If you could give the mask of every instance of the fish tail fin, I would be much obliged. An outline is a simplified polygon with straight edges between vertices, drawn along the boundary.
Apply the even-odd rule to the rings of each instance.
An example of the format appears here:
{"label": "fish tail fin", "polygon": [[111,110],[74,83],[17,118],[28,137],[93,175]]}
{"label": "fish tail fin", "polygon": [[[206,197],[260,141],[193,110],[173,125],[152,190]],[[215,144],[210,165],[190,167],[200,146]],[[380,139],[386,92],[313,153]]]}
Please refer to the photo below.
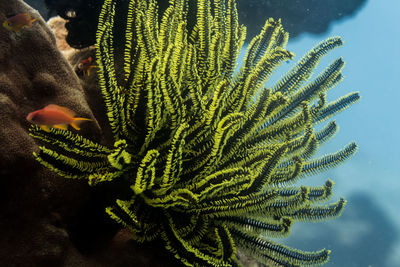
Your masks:
{"label": "fish tail fin", "polygon": [[37,20],[37,18],[32,18],[34,19],[30,19],[27,25],[29,27],[31,27],[33,22]]}
{"label": "fish tail fin", "polygon": [[37,20],[39,19],[37,18],[32,18],[32,17],[31,13],[27,12],[23,13],[26,17],[28,21],[27,26],[29,27],[32,25],[30,24]]}
{"label": "fish tail fin", "polygon": [[96,65],[92,65],[88,67],[86,71],[87,76],[90,76],[90,73],[91,69],[96,68],[94,67],[98,67]]}
{"label": "fish tail fin", "polygon": [[70,124],[74,129],[79,130],[80,130],[80,124],[85,121],[92,121],[91,119],[83,118],[74,118],[72,122]]}

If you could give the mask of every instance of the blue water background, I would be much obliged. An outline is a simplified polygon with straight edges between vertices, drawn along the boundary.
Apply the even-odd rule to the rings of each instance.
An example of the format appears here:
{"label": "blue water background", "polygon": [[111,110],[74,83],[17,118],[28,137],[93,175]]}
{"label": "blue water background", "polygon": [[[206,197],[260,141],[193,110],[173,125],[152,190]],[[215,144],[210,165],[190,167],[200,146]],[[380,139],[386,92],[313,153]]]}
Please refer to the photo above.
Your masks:
{"label": "blue water background", "polygon": [[335,152],[354,140],[359,146],[358,153],[345,163],[329,171],[307,178],[300,182],[307,185],[321,185],[329,178],[335,182],[334,195],[330,202],[334,202],[344,196],[349,202],[342,217],[322,223],[296,223],[289,238],[278,241],[303,250],[317,250],[325,247],[332,250],[331,261],[325,266],[356,267],[391,267],[400,266],[400,144],[399,139],[400,123],[400,66],[400,0],[370,0],[354,16],[332,25],[328,33],[321,35],[304,34],[290,41],[287,46],[288,50],[296,54],[294,61],[289,64],[284,64],[270,79],[275,81],[309,50],[321,41],[332,36],[341,36],[345,42],[344,46],[335,50],[322,60],[313,77],[325,68],[335,59],[342,56],[347,63],[343,71],[345,78],[343,82],[328,92],[327,99],[332,101],[352,91],[359,91],[362,97],[361,101],[334,117],[340,128],[338,134],[328,143],[321,147],[319,155]]}

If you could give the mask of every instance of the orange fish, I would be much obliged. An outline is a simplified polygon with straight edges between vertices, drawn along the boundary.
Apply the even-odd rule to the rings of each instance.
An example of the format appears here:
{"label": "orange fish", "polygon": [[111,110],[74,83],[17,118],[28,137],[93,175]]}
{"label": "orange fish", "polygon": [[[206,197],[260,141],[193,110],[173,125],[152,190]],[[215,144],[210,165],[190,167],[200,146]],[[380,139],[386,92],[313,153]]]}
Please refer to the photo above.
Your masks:
{"label": "orange fish", "polygon": [[57,106],[59,105],[50,104],[42,109],[34,111],[28,114],[26,118],[28,121],[39,126],[42,129],[47,132],[49,132],[51,128],[56,128],[60,129],[67,130],[69,124],[76,130],[80,130],[79,124],[85,121],[91,121],[91,119],[83,118],[75,118],[75,112],[72,111],[65,107]]}
{"label": "orange fish", "polygon": [[32,22],[36,21],[38,19],[36,18],[32,18],[30,14],[31,13],[25,12],[27,13],[20,13],[5,20],[2,25],[3,25],[3,27],[10,31],[17,32],[18,32],[24,28],[25,27],[30,27]]}
{"label": "orange fish", "polygon": [[93,68],[97,67],[96,65],[92,65],[93,60],[91,56],[90,55],[87,59],[83,59],[78,65],[78,67],[82,72],[88,76],[90,75],[90,70]]}

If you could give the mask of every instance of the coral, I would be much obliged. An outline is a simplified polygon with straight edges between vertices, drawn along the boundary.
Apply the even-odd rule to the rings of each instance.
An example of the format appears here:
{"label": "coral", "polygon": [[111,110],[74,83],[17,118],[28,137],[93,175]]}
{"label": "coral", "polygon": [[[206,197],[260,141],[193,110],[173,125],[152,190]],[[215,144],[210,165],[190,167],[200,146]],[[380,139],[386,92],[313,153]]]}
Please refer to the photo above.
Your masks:
{"label": "coral", "polygon": [[242,265],[237,256],[241,250],[263,264],[282,266],[319,265],[328,260],[329,251],[303,252],[277,243],[267,238],[287,236],[294,221],[317,221],[339,216],[345,204],[343,199],[327,205],[322,204],[332,196],[333,182],[329,180],[322,186],[290,186],[301,178],[336,166],[351,156],[357,150],[354,142],[337,152],[317,159],[312,158],[319,146],[331,138],[338,129],[334,121],[317,131],[313,127],[359,100],[359,93],[351,93],[335,101],[326,103],[326,92],[342,80],[343,59],[337,59],[315,78],[311,78],[312,71],[326,53],[342,44],[340,37],[331,38],[319,44],[300,60],[292,69],[270,88],[265,88],[264,83],[279,64],[292,58],[293,54],[285,49],[288,37],[280,22],[268,19],[260,34],[251,41],[242,67],[238,73],[234,72],[236,61],[245,37],[246,28],[238,24],[236,5],[233,0],[198,0],[196,11],[196,22],[190,32],[187,28],[188,1],[172,0],[160,19],[157,15],[157,3],[153,0],[129,2],[123,47],[113,31],[122,26],[113,24],[117,10],[122,10],[117,1],[106,0],[101,10],[96,38],[96,61],[99,83],[114,144],[110,147],[73,132],[55,129],[48,133],[35,126],[30,127],[31,135],[43,143],[34,154],[39,162],[61,176],[74,179],[86,179],[91,186],[99,185],[116,192],[115,203],[105,210],[112,218],[126,227],[137,242],[164,241],[165,248],[184,264],[190,266],[233,266]]}
{"label": "coral", "polygon": [[147,246],[134,244],[129,240],[126,232],[117,232],[119,228],[104,211],[104,207],[113,202],[107,202],[108,196],[98,187],[88,187],[86,181],[78,182],[64,179],[37,163],[32,155],[32,151],[39,151],[28,131],[30,123],[25,120],[28,113],[51,103],[63,105],[75,110],[78,114],[96,119],[102,127],[100,130],[96,121],[82,127],[80,133],[99,142],[106,142],[104,112],[100,114],[102,103],[93,102],[95,91],[84,90],[70,65],[57,48],[53,33],[36,11],[21,1],[0,0],[0,22],[10,15],[22,12],[31,12],[39,20],[16,36],[0,26],[0,145],[0,183],[1,187],[0,242],[0,266],[30,266],[51,267],[64,266],[85,267],[140,266],[163,266],[172,257],[161,249],[156,252],[151,250],[161,245],[149,242]]}
{"label": "coral", "polygon": [[65,26],[66,20],[62,19],[61,17],[57,16],[58,17],[54,17],[47,21],[48,26],[51,28],[55,35],[57,46],[59,50],[65,54],[72,53],[76,51],[71,47],[70,47],[66,41],[66,37],[68,34],[67,29],[66,31]]}
{"label": "coral", "polygon": [[[68,233],[62,225],[61,216],[73,218],[76,211],[85,201],[82,196],[91,195],[84,184],[72,183],[55,175],[36,162],[32,155],[32,151],[37,151],[37,146],[28,133],[29,124],[25,119],[28,113],[51,103],[66,105],[83,115],[94,118],[85,100],[84,92],[70,65],[58,51],[53,34],[44,21],[36,11],[21,1],[0,0],[0,19],[1,23],[11,15],[29,11],[38,20],[17,34],[11,32],[0,26],[0,134],[0,179],[1,197],[0,206],[1,210],[0,219],[0,266],[56,266],[61,262],[71,244]],[[90,127],[81,132],[95,140],[100,140],[99,129],[94,122]]]}

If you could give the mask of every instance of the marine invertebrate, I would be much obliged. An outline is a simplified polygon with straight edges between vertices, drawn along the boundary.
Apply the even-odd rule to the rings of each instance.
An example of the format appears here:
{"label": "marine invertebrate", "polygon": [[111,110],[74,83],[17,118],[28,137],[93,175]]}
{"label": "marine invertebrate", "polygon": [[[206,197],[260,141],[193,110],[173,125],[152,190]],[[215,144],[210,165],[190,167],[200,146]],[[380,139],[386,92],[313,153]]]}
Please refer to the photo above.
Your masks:
{"label": "marine invertebrate", "polygon": [[157,16],[157,3],[153,0],[129,2],[123,54],[123,77],[117,75],[115,59],[118,55],[114,46],[114,20],[117,1],[106,0],[101,11],[96,39],[96,60],[99,81],[115,143],[112,149],[68,131],[53,128],[48,133],[33,125],[31,135],[45,143],[35,156],[40,163],[66,178],[87,179],[90,185],[120,181],[130,186],[130,197],[123,194],[106,211],[111,217],[131,230],[134,239],[143,242],[159,238],[165,242],[165,247],[187,266],[240,266],[237,256],[237,248],[245,250],[260,262],[270,265],[294,266],[322,264],[328,260],[329,251],[304,252],[273,242],[266,237],[286,236],[293,222],[299,220],[318,220],[339,216],[346,202],[342,199],[326,206],[320,204],[331,196],[333,181],[327,181],[323,187],[283,187],[307,175],[335,166],[350,157],[356,150],[354,142],[335,153],[312,160],[313,155],[319,146],[333,136],[338,127],[332,121],[319,131],[313,130],[314,126],[346,108],[359,99],[358,93],[352,93],[328,104],[325,97],[326,92],[342,80],[343,59],[339,58],[315,78],[311,80],[311,73],[323,55],[343,43],[339,37],[331,38],[316,46],[270,89],[263,86],[273,70],[281,63],[292,58],[293,54],[285,49],[288,37],[280,22],[269,19],[261,32],[249,45],[243,66],[238,73],[233,72],[245,35],[245,27],[239,25],[234,0],[197,1],[196,26],[189,32],[186,26],[187,0],[171,0],[160,21]]}

